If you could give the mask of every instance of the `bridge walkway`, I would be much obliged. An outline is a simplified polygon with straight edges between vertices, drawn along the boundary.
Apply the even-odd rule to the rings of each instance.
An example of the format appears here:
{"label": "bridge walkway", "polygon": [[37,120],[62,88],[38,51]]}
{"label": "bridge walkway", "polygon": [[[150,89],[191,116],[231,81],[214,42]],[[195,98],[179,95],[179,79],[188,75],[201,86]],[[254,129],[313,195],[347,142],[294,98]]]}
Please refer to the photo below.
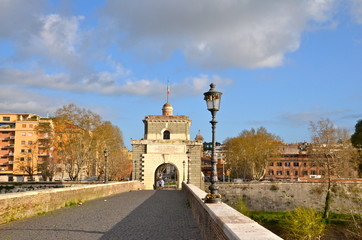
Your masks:
{"label": "bridge walkway", "polygon": [[139,240],[146,239],[168,240],[181,239],[201,239],[200,233],[183,192],[178,190],[145,190],[124,193],[108,197],[86,202],[82,205],[73,206],[57,210],[41,215],[8,223],[0,226],[0,240],[51,240],[58,239],[77,240],[86,240],[99,239],[103,240],[122,239],[135,239]]}

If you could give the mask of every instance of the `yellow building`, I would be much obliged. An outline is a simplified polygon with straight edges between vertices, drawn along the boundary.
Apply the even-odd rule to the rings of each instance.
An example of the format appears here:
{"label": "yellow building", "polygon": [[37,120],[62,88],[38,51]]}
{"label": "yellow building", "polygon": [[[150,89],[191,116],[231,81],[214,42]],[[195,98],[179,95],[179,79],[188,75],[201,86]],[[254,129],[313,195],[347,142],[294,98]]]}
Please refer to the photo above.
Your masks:
{"label": "yellow building", "polygon": [[37,136],[36,127],[43,122],[51,122],[51,120],[38,117],[38,115],[25,113],[23,114],[0,114],[0,181],[13,181],[18,182],[32,180],[38,181],[41,180],[41,168],[40,166],[44,159],[51,156],[49,150],[45,149],[40,140],[46,138],[46,136]]}

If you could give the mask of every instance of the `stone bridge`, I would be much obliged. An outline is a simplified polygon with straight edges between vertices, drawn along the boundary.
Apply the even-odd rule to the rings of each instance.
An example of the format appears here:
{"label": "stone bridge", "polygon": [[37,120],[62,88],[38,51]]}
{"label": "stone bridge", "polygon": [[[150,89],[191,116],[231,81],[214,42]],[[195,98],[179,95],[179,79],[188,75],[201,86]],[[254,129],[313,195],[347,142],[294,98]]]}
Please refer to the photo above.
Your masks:
{"label": "stone bridge", "polygon": [[0,222],[0,239],[15,240],[24,239],[69,239],[86,240],[97,239],[186,239],[282,239],[225,204],[204,204],[202,200],[206,193],[193,185],[183,183],[182,190],[143,190],[141,182],[133,181],[134,182],[102,184],[74,187],[62,189],[43,190],[21,193],[4,194],[0,195]]}

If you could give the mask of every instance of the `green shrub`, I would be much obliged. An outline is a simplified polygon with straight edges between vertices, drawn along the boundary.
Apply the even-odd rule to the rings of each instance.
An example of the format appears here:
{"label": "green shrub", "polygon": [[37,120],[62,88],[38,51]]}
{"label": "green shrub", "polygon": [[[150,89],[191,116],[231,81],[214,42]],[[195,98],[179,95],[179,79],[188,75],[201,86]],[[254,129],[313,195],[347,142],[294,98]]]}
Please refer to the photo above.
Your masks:
{"label": "green shrub", "polygon": [[287,213],[283,223],[287,239],[300,240],[307,240],[318,239],[323,233],[325,229],[325,223],[323,222],[322,215],[314,210],[310,208],[305,208],[297,207],[295,210]]}
{"label": "green shrub", "polygon": [[233,205],[232,207],[241,213],[245,215],[248,215],[250,211],[249,210],[245,202],[242,198],[239,198]]}

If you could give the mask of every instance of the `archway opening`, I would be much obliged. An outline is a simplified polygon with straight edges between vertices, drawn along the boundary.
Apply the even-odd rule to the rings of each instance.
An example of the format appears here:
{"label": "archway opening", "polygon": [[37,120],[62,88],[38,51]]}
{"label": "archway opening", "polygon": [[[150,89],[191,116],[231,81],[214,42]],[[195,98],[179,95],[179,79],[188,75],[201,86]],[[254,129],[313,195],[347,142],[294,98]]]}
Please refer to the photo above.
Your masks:
{"label": "archway opening", "polygon": [[158,185],[158,182],[161,178],[164,182],[164,188],[176,188],[178,187],[179,175],[177,167],[174,165],[169,163],[165,163],[163,164],[162,164],[156,169],[154,177],[154,188],[156,189]]}

